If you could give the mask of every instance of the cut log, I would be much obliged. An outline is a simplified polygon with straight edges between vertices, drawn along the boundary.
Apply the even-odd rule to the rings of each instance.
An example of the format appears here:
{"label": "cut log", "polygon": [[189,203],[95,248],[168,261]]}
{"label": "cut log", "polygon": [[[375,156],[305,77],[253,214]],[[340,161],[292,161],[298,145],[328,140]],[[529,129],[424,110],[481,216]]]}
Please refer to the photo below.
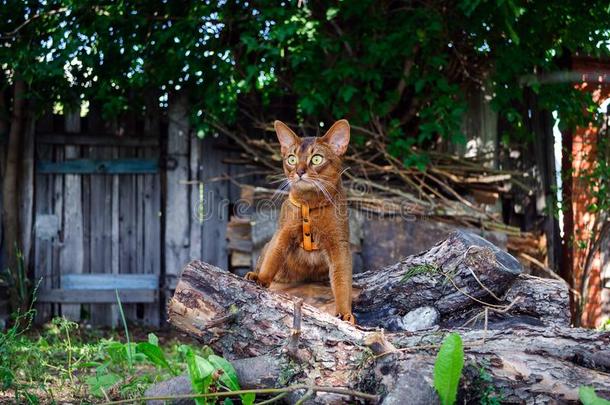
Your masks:
{"label": "cut log", "polygon": [[[406,329],[405,321],[419,316],[428,319],[438,312],[438,325],[414,332],[399,331],[385,335],[386,344],[371,339],[377,332],[369,328],[354,327],[308,304],[302,306],[302,325],[297,353],[288,353],[286,347],[291,338],[294,298],[286,294],[270,291],[203,262],[195,261],[185,267],[169,307],[170,322],[181,330],[195,337],[229,359],[268,356],[275,358],[283,376],[275,385],[302,383],[349,388],[382,395],[384,403],[414,403],[428,404],[437,401],[432,385],[432,370],[438,346],[449,328],[460,333],[465,344],[466,364],[460,387],[460,397],[469,404],[490,392],[508,403],[539,403],[577,401],[578,385],[594,386],[600,396],[610,397],[610,333],[568,328],[567,287],[556,281],[540,280],[519,276],[519,265],[516,260],[479,237],[459,232],[451,235],[428,251],[408,258],[393,266],[356,276],[355,283],[359,290],[353,306],[359,321],[369,326]],[[321,403],[355,401],[335,394],[318,394],[314,401]],[[466,323],[471,329],[461,328]]]}
{"label": "cut log", "polygon": [[479,307],[484,303],[501,306],[498,298],[504,294],[521,272],[521,264],[513,257],[479,236],[468,232],[456,231],[443,241],[421,254],[410,256],[398,263],[378,271],[370,271],[354,276],[354,286],[360,289],[354,307],[354,312],[359,323],[368,326],[380,326],[390,330],[408,329],[404,322],[404,317],[412,311],[422,307],[433,307],[439,312],[441,325],[451,325],[461,321],[473,307]]}

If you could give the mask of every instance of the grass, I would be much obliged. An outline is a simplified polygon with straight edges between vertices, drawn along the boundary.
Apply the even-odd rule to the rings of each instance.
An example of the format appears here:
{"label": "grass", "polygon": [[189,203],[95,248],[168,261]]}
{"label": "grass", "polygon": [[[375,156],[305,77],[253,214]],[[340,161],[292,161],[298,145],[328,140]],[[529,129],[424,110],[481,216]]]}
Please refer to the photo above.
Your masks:
{"label": "grass", "polygon": [[[127,399],[140,397],[149,386],[186,370],[186,364],[180,353],[180,348],[185,345],[201,356],[208,349],[162,334],[158,336],[152,333],[147,336],[143,330],[135,330],[141,342],[126,344],[124,332],[91,329],[62,318],[56,318],[39,329],[30,329],[27,320],[31,314],[20,317],[20,325],[16,324],[5,332],[0,333],[0,403],[10,402],[35,404],[40,403],[63,403],[69,401],[80,403],[99,403],[105,400]],[[136,349],[143,342],[158,348],[167,363],[167,367],[159,366],[144,353]],[[130,367],[128,352],[134,362]]]}
{"label": "grass", "polygon": [[[241,391],[233,365],[207,347],[149,333],[136,329],[136,334],[129,332],[118,293],[117,297],[123,328],[122,334],[115,330],[102,331],[88,328],[60,317],[37,329],[31,328],[35,313],[33,309],[15,314],[10,328],[0,334],[0,403],[53,404],[76,402],[83,404],[126,400],[142,398],[147,388],[156,383],[185,372],[189,375],[195,394],[214,395],[219,392],[230,395],[229,391]],[[238,393],[242,404],[253,404],[255,393]],[[216,404],[218,397],[194,399],[198,405]],[[231,403],[228,398],[223,403]]]}
{"label": "grass", "polygon": [[[162,337],[136,329],[135,335],[128,327],[118,291],[115,291],[122,323],[122,333],[115,330],[95,330],[60,317],[54,319],[42,327],[32,329],[32,322],[36,313],[33,307],[35,301],[37,286],[30,290],[23,264],[23,256],[16,250],[18,261],[17,271],[3,270],[0,275],[9,287],[16,309],[9,328],[4,331],[0,330],[0,403],[51,404],[71,402],[84,404],[141,398],[151,385],[185,372],[189,375],[195,394],[212,395],[217,392],[241,391],[233,365],[221,357],[215,355],[211,349],[190,340],[186,342],[172,338]],[[251,405],[255,398],[254,392],[239,395],[242,404]],[[194,399],[198,405],[205,405],[217,402],[217,397]],[[232,402],[227,398],[224,403]]]}

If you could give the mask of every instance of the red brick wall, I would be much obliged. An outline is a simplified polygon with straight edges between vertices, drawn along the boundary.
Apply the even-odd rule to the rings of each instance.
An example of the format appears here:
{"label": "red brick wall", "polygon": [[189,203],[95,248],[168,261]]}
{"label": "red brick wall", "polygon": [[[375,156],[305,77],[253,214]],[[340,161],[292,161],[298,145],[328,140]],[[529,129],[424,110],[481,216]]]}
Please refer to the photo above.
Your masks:
{"label": "red brick wall", "polygon": [[[571,251],[572,261],[572,285],[575,290],[583,292],[583,296],[579,303],[582,307],[582,315],[580,321],[583,326],[594,327],[599,325],[603,318],[602,309],[602,291],[601,274],[602,264],[599,252],[595,255],[588,279],[583,286],[583,275],[586,259],[589,251],[588,244],[595,219],[595,215],[589,212],[588,207],[594,202],[589,183],[584,176],[594,163],[597,157],[598,129],[591,123],[586,127],[577,128],[573,134],[571,155],[572,209],[573,223]],[[591,92],[595,101],[600,104],[610,96],[610,84],[588,82],[576,85],[583,91]],[[588,59],[574,61],[573,69],[580,71],[610,71],[610,64]],[[565,232],[571,232],[567,228]]]}

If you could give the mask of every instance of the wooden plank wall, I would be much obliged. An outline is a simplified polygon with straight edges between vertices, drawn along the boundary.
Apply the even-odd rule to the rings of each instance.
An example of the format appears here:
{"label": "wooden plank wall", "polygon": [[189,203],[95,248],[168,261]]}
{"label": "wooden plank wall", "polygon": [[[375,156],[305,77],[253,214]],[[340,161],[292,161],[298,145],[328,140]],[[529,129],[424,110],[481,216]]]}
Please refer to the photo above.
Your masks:
{"label": "wooden plank wall", "polygon": [[[59,288],[59,275],[87,273],[131,274],[138,273],[161,275],[161,172],[153,174],[36,174],[34,233],[34,273],[36,278],[43,278],[41,288]],[[99,106],[92,102],[90,113],[82,119],[77,113],[60,116],[47,116],[38,122],[36,150],[36,159],[59,162],[69,159],[106,159],[147,157],[158,159],[160,155],[159,146],[138,147],[131,144],[124,145],[120,142],[113,142],[113,138],[137,136],[135,125],[104,121]],[[41,304],[39,320],[45,320],[54,315],[62,315],[74,320],[87,320],[96,325],[116,326],[118,321],[116,304]],[[130,320],[152,325],[159,325],[160,307],[158,302],[151,304],[125,304],[126,314]],[[45,142],[45,137],[58,132],[67,136],[68,144]],[[147,126],[146,135],[159,138],[161,129],[151,127],[160,124],[158,119]],[[107,141],[101,144],[86,141],[91,133],[106,135]]]}
{"label": "wooden plank wall", "polygon": [[[63,193],[63,176],[53,177],[36,173],[35,177],[34,228],[34,258],[33,263],[35,280],[40,282],[40,289],[50,289],[59,287],[59,279],[58,274],[54,274],[54,269],[58,267],[58,253],[61,242],[59,233],[62,213],[61,205]],[[63,149],[55,148],[47,144],[36,144],[36,159],[54,160],[58,161],[63,159]],[[37,306],[37,322],[41,323],[53,316],[60,315],[60,307],[55,304],[39,304]],[[52,132],[54,124],[53,115],[47,114],[37,121],[36,128],[37,133]]]}
{"label": "wooden plank wall", "polygon": [[165,286],[167,290],[173,289],[177,279],[185,264],[194,259],[200,259],[224,269],[228,269],[228,254],[226,236],[226,231],[233,203],[240,198],[239,189],[229,180],[229,176],[237,176],[245,170],[242,166],[228,164],[227,160],[234,158],[239,154],[226,138],[212,134],[200,139],[189,125],[187,102],[186,96],[178,93],[170,102],[168,113],[168,127],[167,156],[169,160],[166,176],[165,222]]}
{"label": "wooden plank wall", "polygon": [[[141,115],[127,115],[113,121],[103,120],[101,105],[92,101],[88,113],[84,118],[77,113],[45,116],[37,122],[34,160],[60,164],[52,167],[67,167],[62,164],[71,159],[91,160],[142,159],[158,161],[158,172],[153,174],[131,172],[118,174],[68,172],[43,172],[42,168],[35,173],[33,233],[33,271],[36,278],[42,278],[41,289],[60,289],[60,274],[153,274],[159,277],[160,301],[155,303],[125,303],[124,308],[128,320],[155,326],[164,324],[164,301],[169,297],[183,267],[192,259],[201,259],[227,270],[228,266],[226,231],[233,205],[240,197],[239,188],[227,178],[230,174],[245,182],[250,180],[244,167],[227,162],[240,156],[239,150],[226,139],[212,134],[201,140],[190,126],[188,98],[180,93],[170,98],[170,106],[166,112],[158,108],[158,95],[150,95]],[[116,304],[98,303],[39,303],[39,321],[46,321],[52,316],[63,315],[74,320],[84,320],[95,325],[116,326],[119,318]]]}
{"label": "wooden plank wall", "polygon": [[165,190],[165,205],[164,209],[165,221],[164,255],[165,259],[165,276],[164,285],[166,289],[174,289],[178,276],[182,268],[190,260],[190,241],[191,209],[190,180],[191,182],[189,153],[190,147],[190,129],[188,113],[188,103],[186,95],[179,94],[170,99],[168,113],[167,166]]}

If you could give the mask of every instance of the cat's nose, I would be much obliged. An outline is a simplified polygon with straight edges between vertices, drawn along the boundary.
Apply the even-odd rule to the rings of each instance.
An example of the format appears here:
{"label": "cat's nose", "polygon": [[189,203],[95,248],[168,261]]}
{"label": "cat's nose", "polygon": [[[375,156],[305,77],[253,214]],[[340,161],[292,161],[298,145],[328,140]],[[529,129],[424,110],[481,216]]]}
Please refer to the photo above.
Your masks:
{"label": "cat's nose", "polygon": [[303,168],[297,168],[296,172],[299,177],[299,178],[303,176],[305,173],[307,171]]}

